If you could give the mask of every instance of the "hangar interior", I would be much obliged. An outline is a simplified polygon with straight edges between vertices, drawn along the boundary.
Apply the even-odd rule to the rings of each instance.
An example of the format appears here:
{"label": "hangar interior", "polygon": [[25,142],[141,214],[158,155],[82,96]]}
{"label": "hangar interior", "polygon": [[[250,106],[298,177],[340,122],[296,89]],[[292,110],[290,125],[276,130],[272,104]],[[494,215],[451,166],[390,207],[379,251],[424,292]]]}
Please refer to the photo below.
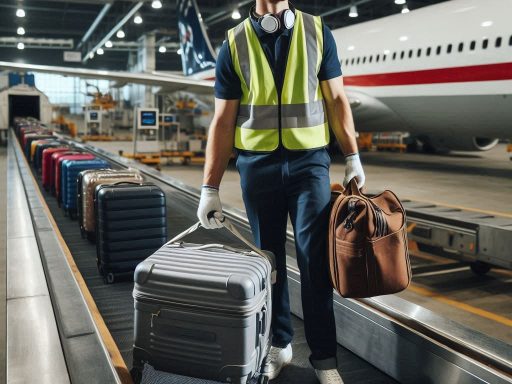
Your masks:
{"label": "hangar interior", "polygon": [[[136,265],[142,265],[158,248],[196,223],[210,128],[215,111],[214,89],[216,59],[228,31],[246,18],[254,1],[221,2],[212,0],[6,0],[0,3],[0,341],[0,383],[173,383],[210,384],[232,381],[231,375],[211,381],[211,362],[196,370],[183,368],[209,359],[209,353],[226,356],[212,330],[181,319],[182,306],[174,312],[138,302]],[[396,193],[404,208],[407,260],[412,279],[407,288],[392,294],[362,298],[347,298],[334,291],[338,368],[344,383],[512,383],[512,141],[512,33],[508,0],[317,0],[292,4],[303,12],[320,16],[332,32],[343,75],[344,87],[354,120],[359,154],[366,177],[364,194],[371,198],[388,189]],[[292,361],[272,383],[317,383],[304,330],[301,284],[293,226],[288,218],[286,237],[287,280],[294,333]],[[99,202],[102,188],[117,188],[124,183],[160,191],[162,217],[149,219],[163,222],[159,235],[147,235],[149,226],[131,227],[128,210],[121,209],[121,230],[103,237],[110,213]],[[253,240],[234,150],[220,186],[223,214],[242,235]],[[190,243],[247,248],[227,227],[223,229],[191,233]],[[328,149],[330,183],[341,184],[348,164],[332,130]],[[109,272],[100,259],[117,247],[122,254],[137,254],[128,270]],[[104,184],[95,179],[96,189],[86,190],[85,175],[91,170],[106,171]],[[149,320],[148,350],[141,352],[138,325]],[[263,311],[257,319],[258,339],[269,324]],[[168,363],[154,360],[150,353],[172,356]],[[162,241],[149,251],[149,238]],[[244,383],[265,382],[264,376],[257,377]]]}

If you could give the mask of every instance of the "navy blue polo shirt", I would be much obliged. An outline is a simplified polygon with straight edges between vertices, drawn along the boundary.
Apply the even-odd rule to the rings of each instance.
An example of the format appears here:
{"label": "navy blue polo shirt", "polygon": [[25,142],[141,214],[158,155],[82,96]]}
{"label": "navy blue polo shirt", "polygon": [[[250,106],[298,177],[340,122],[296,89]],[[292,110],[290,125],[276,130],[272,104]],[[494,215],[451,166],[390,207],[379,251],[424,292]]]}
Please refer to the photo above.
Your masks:
{"label": "navy blue polo shirt", "polygon": [[[291,30],[278,31],[271,34],[265,32],[255,20],[251,17],[252,24],[267,56],[270,60],[270,64],[275,74],[278,89],[281,90],[285,70],[289,44],[291,35]],[[215,97],[221,99],[241,99],[242,93],[240,80],[233,67],[228,41],[224,41],[217,58],[216,66]],[[323,25],[323,56],[318,76],[319,81],[328,80],[342,75],[341,65],[337,55],[337,50],[335,41],[331,31],[324,23]]]}

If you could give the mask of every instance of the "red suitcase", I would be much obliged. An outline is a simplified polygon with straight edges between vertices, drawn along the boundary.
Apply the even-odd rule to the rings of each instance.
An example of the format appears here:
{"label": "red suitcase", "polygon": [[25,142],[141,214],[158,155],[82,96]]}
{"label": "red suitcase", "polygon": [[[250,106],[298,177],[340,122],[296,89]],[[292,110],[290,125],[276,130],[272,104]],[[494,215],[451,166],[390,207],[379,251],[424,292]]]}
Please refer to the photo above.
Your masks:
{"label": "red suitcase", "polygon": [[76,150],[70,149],[67,151],[57,152],[52,154],[50,158],[50,164],[49,166],[50,172],[48,180],[49,182],[49,188],[52,194],[55,195],[55,188],[56,168],[56,164],[58,159],[63,156],[68,155],[79,154],[83,153],[83,152]]}
{"label": "red suitcase", "polygon": [[60,207],[61,197],[61,189],[60,185],[61,181],[61,168],[63,160],[92,160],[96,158],[94,155],[87,153],[80,153],[78,154],[73,154],[60,156],[56,162],[55,173],[55,195]]}
{"label": "red suitcase", "polygon": [[42,160],[42,184],[46,191],[50,190],[50,175],[52,174],[51,169],[51,157],[54,153],[63,152],[69,151],[69,147],[64,146],[60,147],[48,148],[43,151]]}

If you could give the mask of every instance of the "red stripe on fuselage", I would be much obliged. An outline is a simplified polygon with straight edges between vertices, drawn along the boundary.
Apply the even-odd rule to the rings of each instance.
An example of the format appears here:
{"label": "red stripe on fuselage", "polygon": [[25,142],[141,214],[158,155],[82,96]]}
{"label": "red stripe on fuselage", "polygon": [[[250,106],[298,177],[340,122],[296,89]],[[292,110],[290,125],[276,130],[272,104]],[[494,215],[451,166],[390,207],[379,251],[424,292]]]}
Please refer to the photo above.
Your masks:
{"label": "red stripe on fuselage", "polygon": [[469,82],[512,80],[512,63],[501,63],[499,64],[492,64],[469,66],[435,69],[412,71],[365,75],[349,76],[344,77],[344,84],[351,86],[387,86],[410,85],[427,84],[446,83]]}

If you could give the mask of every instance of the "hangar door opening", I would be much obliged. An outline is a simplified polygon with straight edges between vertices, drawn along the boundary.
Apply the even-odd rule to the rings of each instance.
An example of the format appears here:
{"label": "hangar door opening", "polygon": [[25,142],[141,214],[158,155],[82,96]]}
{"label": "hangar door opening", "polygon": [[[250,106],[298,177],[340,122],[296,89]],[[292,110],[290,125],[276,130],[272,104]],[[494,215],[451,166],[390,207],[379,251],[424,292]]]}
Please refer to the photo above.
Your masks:
{"label": "hangar door opening", "polygon": [[16,117],[33,117],[40,120],[40,96],[13,95],[9,95],[9,126],[13,126],[15,116]]}

